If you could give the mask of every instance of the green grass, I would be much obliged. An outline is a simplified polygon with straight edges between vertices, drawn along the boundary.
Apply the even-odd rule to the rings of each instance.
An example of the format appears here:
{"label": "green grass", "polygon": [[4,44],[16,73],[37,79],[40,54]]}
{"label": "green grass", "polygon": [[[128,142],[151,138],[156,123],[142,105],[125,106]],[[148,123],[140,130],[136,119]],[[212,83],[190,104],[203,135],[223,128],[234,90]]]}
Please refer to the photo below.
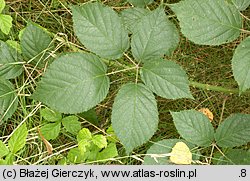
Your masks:
{"label": "green grass", "polygon": [[[28,98],[32,93],[44,70],[38,70],[29,65],[25,65],[25,74],[13,81],[17,90],[25,84],[25,86],[19,93],[18,99],[19,103],[18,109],[11,119],[1,124],[0,135],[3,140],[22,122],[25,121],[29,130],[26,146],[16,159],[15,164],[57,164],[59,160],[66,156],[70,148],[76,146],[76,142],[75,138],[62,131],[58,139],[51,141],[54,151],[52,155],[48,155],[45,147],[38,135],[37,128],[44,124],[39,112],[43,105]],[[133,153],[142,159],[147,150],[153,143],[163,139],[174,138],[179,138],[171,117],[169,111],[178,111],[188,109],[198,109],[204,107],[208,108],[213,112],[214,116],[213,126],[217,127],[220,122],[231,114],[237,112],[250,114],[250,96],[244,95],[240,97],[236,94],[231,95],[223,93],[195,88],[190,88],[195,100],[186,99],[172,100],[166,100],[157,96],[160,121],[159,126],[157,131],[150,141],[134,151]],[[7,0],[10,13],[13,18],[13,27],[10,35],[10,39],[18,41],[18,32],[25,27],[28,21],[32,21],[40,25],[60,37],[65,41],[55,41],[58,54],[68,51],[75,51],[76,47],[84,50],[84,48],[78,41],[73,32],[71,14],[69,9],[69,5],[87,2],[82,0],[73,1],[73,0],[64,1],[54,0],[40,0],[36,1],[30,0]],[[165,57],[182,65],[187,72],[190,79],[201,83],[231,88],[237,88],[237,85],[232,76],[231,63],[231,59],[235,48],[241,39],[229,44],[220,46],[200,46],[192,43],[182,36],[179,46],[171,57]],[[88,122],[88,120],[81,119],[82,127],[88,127],[91,131],[96,132],[105,131],[110,124],[111,111],[113,102],[116,94],[120,86],[129,81],[135,81],[135,71],[128,71],[115,74],[110,76],[111,82],[110,91],[106,99],[95,108],[100,122],[96,128]],[[141,164],[140,160],[133,157],[125,155],[125,151],[121,144],[118,144],[119,156],[115,161],[106,162],[105,164]],[[119,11],[130,6],[124,1],[116,0],[109,0],[104,2]],[[201,149],[200,152],[205,156],[202,162],[206,164],[211,152],[211,148],[207,149]],[[107,72],[115,72],[124,68],[115,65],[111,62]],[[125,57],[115,63],[117,64],[132,65]],[[156,8],[161,1],[157,1],[148,7],[151,9]],[[245,10],[244,15],[250,15],[250,10]],[[166,3],[171,3],[178,2],[178,0],[171,0]],[[171,16],[171,11],[166,8],[166,10]],[[173,22],[177,21],[175,17],[172,17]],[[247,21],[245,27],[250,27]],[[250,145],[243,147],[249,149]],[[94,164],[104,164],[98,162]]]}

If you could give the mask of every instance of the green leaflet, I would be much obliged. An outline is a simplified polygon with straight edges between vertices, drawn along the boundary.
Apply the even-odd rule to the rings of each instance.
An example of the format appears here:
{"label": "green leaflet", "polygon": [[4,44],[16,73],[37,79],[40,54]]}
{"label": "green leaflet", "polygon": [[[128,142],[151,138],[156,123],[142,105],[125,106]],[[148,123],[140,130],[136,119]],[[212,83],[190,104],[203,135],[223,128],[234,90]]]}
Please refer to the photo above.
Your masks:
{"label": "green leaflet", "polygon": [[11,16],[2,14],[0,14],[0,29],[4,34],[8,35],[12,26],[12,20],[13,20]]}
{"label": "green leaflet", "polygon": [[9,154],[9,150],[5,144],[0,140],[0,158],[1,158]]}
{"label": "green leaflet", "polygon": [[250,151],[248,151],[240,149],[231,149],[225,152],[227,153],[224,153],[224,156],[221,156],[218,161],[217,164],[218,165],[249,165],[250,163]]}
{"label": "green leaflet", "polygon": [[87,156],[87,155],[81,152],[79,148],[74,148],[70,150],[67,156],[68,160],[72,163],[82,163],[86,160]]}
{"label": "green leaflet", "polygon": [[74,116],[68,116],[64,118],[63,117],[62,122],[63,126],[65,127],[67,131],[71,133],[76,135],[81,129],[81,124],[78,120],[78,117]]}
{"label": "green leaflet", "polygon": [[21,55],[15,49],[11,47],[6,43],[2,41],[0,41],[0,77],[6,79],[10,79],[14,78],[18,76],[23,72],[23,68],[21,63],[16,63],[22,61]]}
{"label": "green leaflet", "polygon": [[245,10],[246,9],[247,9],[250,4],[250,0],[232,0],[233,3],[237,8],[238,9],[241,11]]}
{"label": "green leaflet", "polygon": [[250,37],[247,37],[246,39],[239,44],[234,53],[232,60],[232,65],[233,73],[234,77],[237,82],[239,86],[240,93],[244,92],[245,91],[249,88],[250,88]]}
{"label": "green leaflet", "polygon": [[219,126],[216,131],[215,138],[217,144],[222,147],[233,147],[242,145],[247,143],[250,142],[250,115],[246,114],[242,114],[238,113],[231,116],[224,120]]}
{"label": "green leaflet", "polygon": [[102,149],[103,148],[107,147],[107,141],[105,136],[98,134],[99,135],[94,135],[92,139],[93,143],[97,146]]}
{"label": "green leaflet", "polygon": [[45,139],[48,140],[52,140],[57,138],[60,132],[61,126],[61,122],[57,122],[55,123],[49,123],[41,127],[41,132]]}
{"label": "green leaflet", "polygon": [[24,30],[22,35],[21,38],[21,49],[24,57],[27,61],[33,63],[31,64],[36,65],[40,68],[44,68],[45,63],[51,58],[51,56],[49,52],[54,46],[52,42],[52,40],[47,32],[42,29],[42,28],[35,24],[30,22]]}
{"label": "green leaflet", "polygon": [[3,9],[4,9],[6,4],[5,1],[6,0],[0,0],[0,13],[2,13]]}
{"label": "green leaflet", "polygon": [[156,59],[158,60],[150,61],[146,62],[143,66],[140,73],[141,73],[141,77],[144,83],[156,94],[165,98],[171,99],[186,98],[193,98],[192,94],[190,92],[189,87],[189,83],[188,78],[184,70],[177,64],[171,61],[165,61],[162,59]]}
{"label": "green leaflet", "polygon": [[92,54],[86,53],[70,53],[62,56],[56,59],[48,68],[45,74],[39,83],[37,88],[35,92],[32,97],[37,100],[42,102],[46,104],[54,110],[64,113],[69,113],[73,114],[83,112],[89,110],[103,100],[106,96],[108,92],[109,88],[109,79],[106,75],[106,65],[96,56]]}
{"label": "green leaflet", "polygon": [[230,3],[224,0],[184,0],[170,6],[177,16],[177,17],[180,22],[181,31],[186,37],[192,41],[197,44],[206,45],[219,45],[225,43],[231,42],[238,38],[240,34],[242,25],[242,19],[240,14],[236,7]]}
{"label": "green leaflet", "polygon": [[116,12],[109,7],[103,5],[99,3],[88,3],[81,6],[72,6],[73,20],[74,30],[81,43],[85,46],[91,51],[104,58],[115,59],[120,58],[123,54],[129,47],[129,42],[128,35],[122,23],[121,19]]}
{"label": "green leaflet", "polygon": [[90,131],[88,130],[90,129],[84,128],[81,130],[80,130],[77,136],[77,141],[80,142],[82,140],[88,140],[88,141],[92,139],[92,135]]}
{"label": "green leaflet", "polygon": [[14,154],[16,153],[24,147],[26,143],[26,138],[28,134],[28,131],[25,123],[19,127],[14,133],[11,137],[8,142],[9,150]]}
{"label": "green leaflet", "polygon": [[107,148],[106,148],[100,152],[98,152],[96,160],[101,160],[110,159],[115,157],[118,156],[118,152],[116,146],[116,144],[115,143],[111,143],[109,144],[108,144]]}
{"label": "green leaflet", "polygon": [[129,153],[136,147],[141,145],[147,141],[152,137],[154,133],[157,129],[158,123],[158,113],[156,101],[154,96],[152,92],[148,90],[148,89],[145,85],[141,84],[127,83],[121,87],[114,101],[111,119],[113,128],[117,136],[125,148],[127,153]]}
{"label": "green leaflet", "polygon": [[121,12],[121,16],[124,24],[126,28],[131,32],[129,33],[135,33],[137,29],[137,25],[141,22],[142,18],[147,15],[150,11],[146,9],[142,8],[137,8],[133,7],[133,8],[126,9]]}
{"label": "green leaflet", "polygon": [[15,92],[14,87],[11,82],[7,81],[9,80],[4,80],[0,79],[0,123],[4,120],[6,120],[11,117],[17,108],[18,104],[18,99],[16,98],[17,96]]}
{"label": "green leaflet", "polygon": [[40,111],[41,116],[47,121],[50,122],[57,122],[61,121],[62,117],[61,113],[51,110],[47,108],[43,109]]}
{"label": "green leaflet", "polygon": [[137,7],[143,7],[147,5],[152,3],[154,0],[127,0],[127,1]]}
{"label": "green leaflet", "polygon": [[137,61],[149,61],[153,59],[162,57],[165,54],[170,55],[174,51],[178,44],[179,40],[179,35],[177,30],[174,24],[168,20],[164,11],[162,8],[158,8],[142,18],[138,25],[136,27],[136,32],[132,36],[131,49],[133,55]]}
{"label": "green leaflet", "polygon": [[[144,158],[144,165],[167,165],[172,164],[169,160],[169,156],[162,156],[165,154],[171,153],[172,149],[178,141],[179,142],[183,142],[191,149],[195,147],[195,145],[188,142],[182,139],[164,139],[166,140],[162,140],[155,143],[149,148],[146,154],[147,154]],[[196,160],[196,156],[194,153],[193,158],[193,160]],[[158,156],[160,157],[157,157]]]}
{"label": "green leaflet", "polygon": [[175,112],[171,112],[175,126],[178,132],[183,138],[189,142],[190,142],[199,146],[203,146],[205,147],[209,146],[212,142],[214,138],[214,129],[208,118],[202,113],[194,110],[184,110],[186,111]]}

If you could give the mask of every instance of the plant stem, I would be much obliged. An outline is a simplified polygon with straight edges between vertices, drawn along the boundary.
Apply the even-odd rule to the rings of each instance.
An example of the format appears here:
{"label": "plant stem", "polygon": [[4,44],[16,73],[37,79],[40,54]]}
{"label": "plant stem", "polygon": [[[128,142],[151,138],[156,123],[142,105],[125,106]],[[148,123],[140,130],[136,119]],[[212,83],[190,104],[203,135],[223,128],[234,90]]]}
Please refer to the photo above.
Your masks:
{"label": "plant stem", "polygon": [[[189,85],[194,87],[195,88],[220,92],[228,94],[240,94],[240,91],[237,89],[227,88],[219,86],[215,86],[201,83],[193,81],[189,81]],[[111,61],[106,59],[102,59],[103,62],[107,64],[111,64],[116,67],[122,67],[128,70],[133,69],[134,67],[121,64],[115,61]],[[83,52],[85,51],[79,49],[79,48],[74,45],[70,44],[72,45],[68,48],[72,48],[72,46],[74,47],[74,51],[78,51]],[[60,37],[58,38],[55,39],[61,42],[65,42],[67,41],[63,38]],[[250,96],[250,91],[246,91],[241,94],[249,94]],[[56,34],[50,33],[53,35],[59,37]],[[125,56],[127,55],[126,53]],[[68,45],[67,43],[66,45]]]}
{"label": "plant stem", "polygon": [[[238,89],[234,89],[222,87],[220,86],[216,86],[200,83],[193,81],[191,81],[189,82],[190,86],[194,86],[193,87],[202,89],[206,90],[210,90],[214,91],[221,92],[228,94],[240,94],[239,90]],[[246,91],[241,94],[250,94],[250,91]]]}

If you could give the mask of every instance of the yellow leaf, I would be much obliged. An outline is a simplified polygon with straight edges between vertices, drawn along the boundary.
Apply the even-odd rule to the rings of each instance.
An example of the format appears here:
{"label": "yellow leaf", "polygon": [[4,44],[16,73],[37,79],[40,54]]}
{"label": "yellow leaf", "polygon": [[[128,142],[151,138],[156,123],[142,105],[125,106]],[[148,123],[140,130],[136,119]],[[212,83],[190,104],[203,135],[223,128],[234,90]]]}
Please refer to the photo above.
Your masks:
{"label": "yellow leaf", "polygon": [[212,112],[207,108],[202,108],[197,111],[199,111],[203,113],[205,115],[210,119],[210,123],[211,122],[213,121],[213,117],[214,117]]}
{"label": "yellow leaf", "polygon": [[173,148],[172,147],[172,152],[169,154],[171,154],[170,159],[171,162],[177,164],[191,164],[192,162],[192,154],[189,149],[187,145],[183,142],[177,142]]}

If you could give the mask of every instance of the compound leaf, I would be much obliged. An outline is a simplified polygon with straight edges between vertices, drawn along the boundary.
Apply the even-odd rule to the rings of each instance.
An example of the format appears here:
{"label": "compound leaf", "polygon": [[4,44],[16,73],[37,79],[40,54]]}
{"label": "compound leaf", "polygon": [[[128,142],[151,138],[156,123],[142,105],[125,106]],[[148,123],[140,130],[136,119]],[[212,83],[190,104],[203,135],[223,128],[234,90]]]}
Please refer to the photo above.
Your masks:
{"label": "compound leaf", "polygon": [[138,8],[132,7],[134,8],[129,8],[122,11],[121,13],[122,19],[126,28],[132,33],[135,33],[137,28],[137,26],[145,15],[147,15],[150,11],[146,9],[142,8]]}
{"label": "compound leaf", "polygon": [[146,61],[157,58],[161,57],[165,54],[170,55],[174,51],[178,44],[179,40],[179,35],[177,30],[174,24],[168,20],[164,11],[162,8],[158,8],[142,18],[142,19],[136,27],[136,32],[132,36],[131,49],[133,55],[137,61]]}
{"label": "compound leaf", "polygon": [[237,8],[238,9],[241,11],[246,10],[244,9],[248,9],[247,8],[250,4],[250,0],[232,0],[233,3]]}
{"label": "compound leaf", "polygon": [[128,2],[137,7],[144,7],[149,4],[150,4],[155,0],[128,0]]}
{"label": "compound leaf", "polygon": [[45,64],[50,58],[51,57],[49,52],[54,46],[52,42],[52,40],[47,32],[37,25],[33,23],[28,23],[27,27],[24,30],[21,39],[21,49],[24,57],[27,61],[33,63],[31,64],[36,65],[40,68],[43,68]]}
{"label": "compound leaf", "polygon": [[240,14],[238,10],[234,5],[230,3],[225,0],[184,0],[170,6],[177,16],[177,17],[180,22],[181,32],[188,38],[192,41],[197,44],[206,45],[219,45],[225,43],[231,42],[238,38],[240,34],[242,25],[242,19]]}
{"label": "compound leaf", "polygon": [[16,153],[24,147],[26,143],[26,139],[28,134],[28,131],[25,123],[19,127],[14,133],[11,137],[8,142],[8,144],[10,151],[14,154]]}
{"label": "compound leaf", "polygon": [[17,96],[14,90],[14,85],[13,87],[12,83],[7,80],[4,80],[0,79],[0,124],[1,122],[1,121],[6,120],[11,117],[17,108],[18,104],[18,99],[16,98]]}
{"label": "compound leaf", "polygon": [[143,81],[153,92],[162,97],[171,99],[184,98],[193,98],[191,93],[190,92],[189,87],[189,83],[188,78],[184,70],[177,64],[171,61],[165,61],[162,59],[158,59],[154,61],[149,61],[145,63],[141,70],[141,77]]}
{"label": "compound leaf", "polygon": [[246,114],[242,114],[238,113],[231,116],[224,120],[219,126],[216,131],[215,138],[217,144],[222,147],[233,147],[242,145],[247,143],[250,142],[250,115]]}
{"label": "compound leaf", "polygon": [[23,72],[23,68],[21,64],[16,62],[21,62],[21,55],[15,49],[11,47],[6,43],[2,41],[0,41],[0,77],[6,79],[10,79],[14,78],[18,76]]}
{"label": "compound leaf", "polygon": [[79,118],[75,116],[68,116],[64,118],[63,117],[62,122],[63,126],[65,127],[67,131],[71,133],[76,135],[81,129],[81,123],[77,120],[79,120]]}
{"label": "compound leaf", "polygon": [[237,82],[239,86],[240,94],[249,88],[250,88],[250,37],[247,38],[239,44],[234,53],[232,60],[232,68],[234,77]]}
{"label": "compound leaf", "polygon": [[13,20],[11,16],[2,14],[0,14],[0,29],[4,34],[8,35],[12,26],[12,20]]}
{"label": "compound leaf", "polygon": [[52,140],[57,138],[60,132],[61,124],[61,122],[57,122],[55,123],[49,123],[41,127],[41,132],[45,139],[48,140]]}
{"label": "compound leaf", "polygon": [[99,3],[88,3],[81,6],[72,6],[73,18],[74,30],[81,43],[85,46],[91,51],[102,57],[111,59],[115,59],[120,58],[123,54],[129,47],[129,42],[128,35],[122,23],[121,19],[116,12],[109,7],[103,5]]}
{"label": "compound leaf", "polygon": [[60,57],[49,66],[43,77],[39,83],[37,88],[34,94],[33,93],[33,98],[46,104],[54,110],[64,113],[69,113],[73,114],[83,112],[89,110],[103,100],[106,96],[108,92],[109,88],[109,79],[106,75],[106,66],[97,56],[87,53],[69,53],[71,54],[66,54]]}
{"label": "compound leaf", "polygon": [[145,85],[141,84],[128,83],[122,86],[117,95],[114,101],[111,119],[113,128],[117,136],[125,147],[127,153],[129,153],[136,147],[141,145],[147,141],[152,137],[154,133],[157,129],[158,123],[158,113],[157,106],[155,98],[153,94]]}
{"label": "compound leaf", "polygon": [[189,142],[190,142],[199,146],[209,146],[212,142],[214,138],[214,130],[212,125],[207,117],[202,113],[198,111],[192,110],[184,110],[186,111],[175,112],[171,112],[172,117],[177,130],[180,135]]}

